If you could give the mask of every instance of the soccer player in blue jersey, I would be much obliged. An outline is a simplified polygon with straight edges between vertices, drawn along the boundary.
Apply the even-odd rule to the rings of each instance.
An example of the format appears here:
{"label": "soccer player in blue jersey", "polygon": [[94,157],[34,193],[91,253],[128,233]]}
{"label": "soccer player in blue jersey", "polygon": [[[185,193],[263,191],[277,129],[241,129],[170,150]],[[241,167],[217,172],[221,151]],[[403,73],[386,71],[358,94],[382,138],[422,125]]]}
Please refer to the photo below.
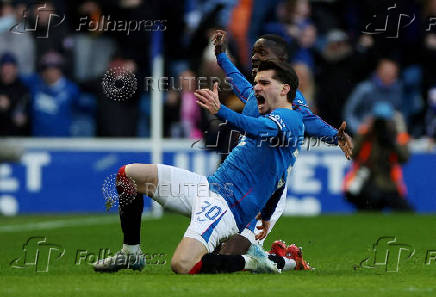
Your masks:
{"label": "soccer player in blue jersey", "polygon": [[[239,114],[220,104],[216,83],[213,90],[196,90],[198,104],[223,120],[227,120],[234,128],[245,134],[237,146],[211,177],[205,177],[183,169],[161,164],[131,164],[121,167],[117,177],[117,190],[120,195],[120,217],[124,240],[123,248],[114,256],[101,260],[93,266],[96,271],[115,271],[126,268],[141,270],[145,264],[139,245],[140,237],[141,214],[143,205],[143,193],[166,207],[191,217],[191,222],[172,258],[171,265],[173,271],[180,274],[233,272],[246,269],[273,273],[278,271],[276,266],[265,254],[259,246],[253,245],[246,255],[220,255],[212,253],[221,242],[244,229],[247,224],[260,212],[267,217],[278,201],[269,200],[270,196],[287,176],[287,171],[294,165],[304,131],[304,127],[301,114],[293,110],[291,102],[298,86],[298,78],[290,66],[264,61],[259,66],[254,88],[260,114],[257,118]],[[133,188],[132,183],[137,192],[135,199],[127,205],[124,195]],[[132,263],[129,259],[136,259]]]}
{"label": "soccer player in blue jersey", "polygon": [[[271,217],[261,218],[265,221],[254,219],[239,235],[235,235],[225,243],[220,251],[221,254],[239,254],[243,253],[250,247],[251,243],[258,243],[262,245],[265,239],[283,212],[286,204],[286,180],[284,180],[283,185],[274,193],[272,198],[280,199]],[[296,95],[292,101],[293,109],[302,115],[305,128],[305,133],[309,136],[319,138],[327,143],[339,145],[344,152],[348,160],[351,156],[352,146],[351,138],[344,132],[346,125],[344,121],[338,131],[323,121],[321,118],[311,112],[301,92],[297,90]],[[226,54],[225,38],[226,32],[221,30],[217,30],[214,35],[213,39],[218,64],[232,80],[233,91],[245,105],[242,114],[254,117],[259,116],[258,105],[257,99],[252,85],[231,62]],[[253,78],[256,76],[260,62],[266,60],[276,60],[280,62],[287,62],[288,58],[288,47],[286,41],[277,35],[269,34],[260,37],[255,43],[253,47],[252,62],[252,74]],[[283,249],[283,244],[277,244],[271,249]],[[303,267],[304,263],[297,263],[297,267]],[[285,254],[287,253],[284,249],[281,253]],[[255,230],[257,225],[260,230]],[[290,250],[295,249],[292,246]]]}

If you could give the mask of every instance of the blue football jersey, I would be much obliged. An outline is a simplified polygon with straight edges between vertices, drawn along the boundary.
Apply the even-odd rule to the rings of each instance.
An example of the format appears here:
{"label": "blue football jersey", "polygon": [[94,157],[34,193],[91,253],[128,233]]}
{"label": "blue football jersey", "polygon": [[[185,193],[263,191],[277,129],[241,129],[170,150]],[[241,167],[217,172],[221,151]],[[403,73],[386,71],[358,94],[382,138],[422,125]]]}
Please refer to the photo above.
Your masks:
{"label": "blue football jersey", "polygon": [[279,108],[268,114],[255,118],[238,114],[222,106],[218,115],[229,122],[232,126],[246,133],[237,145],[213,175],[208,177],[211,190],[221,195],[227,202],[234,216],[239,229],[243,230],[247,224],[251,221],[264,206],[274,191],[281,185],[280,181],[286,178],[287,169],[294,165],[299,149],[300,142],[304,134],[304,127],[301,114],[293,110],[285,108]]}

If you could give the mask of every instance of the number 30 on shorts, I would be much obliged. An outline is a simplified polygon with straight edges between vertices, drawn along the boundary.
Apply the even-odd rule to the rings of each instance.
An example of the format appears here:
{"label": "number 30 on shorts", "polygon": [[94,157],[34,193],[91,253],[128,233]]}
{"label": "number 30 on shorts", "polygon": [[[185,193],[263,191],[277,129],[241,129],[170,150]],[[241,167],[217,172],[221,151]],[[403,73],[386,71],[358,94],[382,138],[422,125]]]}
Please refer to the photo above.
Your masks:
{"label": "number 30 on shorts", "polygon": [[194,214],[197,215],[197,220],[200,221],[204,221],[206,220],[201,218],[202,216],[200,215],[204,214],[204,217],[209,220],[215,220],[220,214],[222,210],[220,207],[216,206],[212,206],[210,202],[206,201],[203,201],[203,206],[201,207],[201,211],[200,211]]}

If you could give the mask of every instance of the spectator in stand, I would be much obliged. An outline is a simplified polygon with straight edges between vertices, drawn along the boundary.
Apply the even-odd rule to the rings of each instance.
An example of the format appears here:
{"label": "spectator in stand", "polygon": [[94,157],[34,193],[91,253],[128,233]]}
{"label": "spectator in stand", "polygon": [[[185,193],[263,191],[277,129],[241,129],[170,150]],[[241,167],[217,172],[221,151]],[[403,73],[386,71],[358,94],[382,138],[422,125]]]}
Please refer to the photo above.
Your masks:
{"label": "spectator in stand", "polygon": [[[73,44],[71,39],[67,37],[68,34],[71,29],[68,23],[68,19],[62,21],[65,14],[58,10],[54,3],[55,2],[46,1],[41,3],[36,2],[29,5],[29,9],[32,13],[29,17],[30,24],[35,24],[37,30],[31,31],[34,39],[37,62],[41,61],[42,57],[47,53],[56,52],[61,54],[65,58],[62,66],[63,74],[71,78],[72,70],[72,56],[71,51]],[[37,68],[38,71],[42,70]],[[41,66],[40,64],[36,66]]]}
{"label": "spectator in stand", "polygon": [[[91,21],[96,23],[104,20],[104,15],[100,4],[96,1],[85,1],[78,5],[75,3],[75,7],[78,11],[77,20],[73,25],[77,30],[72,37],[73,43],[72,51],[73,61],[73,71],[74,79],[80,83],[95,79],[101,79],[101,74],[105,72],[110,61],[116,50],[116,43],[110,35],[98,30],[90,30],[88,25]],[[106,20],[105,25],[109,25]],[[87,25],[82,25],[87,22]]]}
{"label": "spectator in stand", "polygon": [[299,89],[302,93],[309,107],[313,112],[317,114],[318,110],[314,100],[315,94],[315,86],[314,81],[313,74],[309,66],[303,62],[299,61],[295,61],[292,65],[298,77],[299,81]]}
{"label": "spectator in stand", "polygon": [[174,89],[170,89],[165,96],[163,114],[164,119],[163,120],[164,138],[181,138],[182,134],[179,123],[180,121],[180,106],[181,104],[180,91]]}
{"label": "spectator in stand", "polygon": [[40,75],[35,75],[25,78],[25,82],[31,90],[32,102],[31,106],[32,130],[32,135],[40,137],[67,137],[71,136],[71,129],[73,108],[78,106],[79,92],[78,87],[64,76],[62,69],[64,62],[63,58],[59,53],[51,52],[44,55],[39,64],[41,71]]}
{"label": "spectator in stand", "polygon": [[[194,94],[196,87],[195,82],[184,79],[182,85],[181,103],[180,116],[185,133],[184,132],[185,138],[198,139],[202,139],[202,133],[200,129],[201,116],[201,112],[199,107],[196,103],[197,100]],[[194,77],[194,73],[188,70],[181,73],[180,77]]]}
{"label": "spectator in stand", "polygon": [[[8,2],[1,4],[0,2],[0,55],[4,53],[11,53],[15,55],[17,62],[18,70],[21,75],[29,75],[34,72],[35,56],[35,43],[30,32],[28,35],[24,30],[26,21],[23,17],[23,13],[26,8],[26,4],[19,2],[14,6]],[[13,32],[24,32],[24,34],[15,34],[9,31],[14,25],[18,25]]]}
{"label": "spectator in stand", "polygon": [[345,178],[344,185],[346,199],[354,205],[359,211],[380,211],[387,207],[397,211],[412,211],[413,209],[406,199],[407,189],[402,176],[402,170],[400,164],[407,162],[409,156],[408,147],[408,138],[407,129],[401,114],[394,111],[390,103],[379,101],[374,104],[372,116],[368,121],[359,128],[359,132],[354,139],[353,158],[353,166]]}
{"label": "spectator in stand", "polygon": [[0,136],[23,136],[30,135],[29,116],[29,102],[30,96],[28,88],[24,85],[18,77],[18,72],[17,61],[14,55],[10,53],[5,53],[0,58]]}
{"label": "spectator in stand", "polygon": [[278,22],[271,22],[266,24],[263,33],[268,33],[280,35],[282,37],[289,43],[290,51],[289,55],[293,61],[294,60],[302,61],[310,67],[313,72],[315,64],[314,59],[314,46],[317,36],[317,30],[310,18],[311,12],[311,7],[309,1],[305,0],[288,0],[290,1],[285,1],[278,5],[277,10],[277,16]]}
{"label": "spectator in stand", "polygon": [[[138,74],[138,66],[134,60],[121,55],[115,55],[108,66],[108,68],[117,78],[117,80],[122,78],[126,73],[131,73],[135,76],[137,83],[137,87],[132,96],[123,101],[118,101],[105,94],[102,93],[101,78],[94,82],[94,94],[97,94],[98,98],[97,111],[97,135],[101,137],[136,137],[138,132],[139,110],[140,97],[143,95],[143,81]],[[131,82],[127,82],[129,85]]]}
{"label": "spectator in stand", "polygon": [[190,70],[186,70],[181,72],[177,80],[174,85],[170,84],[170,89],[167,93],[165,102],[164,123],[165,137],[179,138],[202,139],[202,133],[201,128],[202,120],[202,113],[199,107],[196,103],[196,98],[194,94],[195,89],[197,89],[200,82],[204,88],[206,82],[197,80],[200,79]]}
{"label": "spectator in stand", "polygon": [[336,127],[340,125],[344,119],[343,112],[346,102],[357,82],[366,78],[376,66],[376,60],[373,64],[370,60],[371,50],[373,44],[371,36],[363,35],[360,39],[355,51],[346,33],[339,29],[329,30],[326,36],[326,43],[321,51],[317,65],[316,86],[316,104],[318,108],[319,114],[325,121]]}
{"label": "spectator in stand", "polygon": [[386,101],[390,103],[395,110],[400,111],[402,106],[403,97],[402,84],[398,77],[398,65],[395,61],[387,59],[381,59],[378,64],[376,72],[371,78],[359,84],[354,90],[349,98],[345,108],[345,116],[348,126],[354,134],[357,132],[358,128],[364,121],[367,116],[370,115],[375,103],[382,101]]}
{"label": "spectator in stand", "polygon": [[[422,76],[421,93],[423,98],[424,108],[423,113],[417,115],[418,119],[424,120],[424,114],[426,114],[427,120],[425,124],[426,128],[426,133],[429,137],[434,131],[435,120],[430,118],[436,114],[433,109],[435,102],[434,93],[436,81],[436,28],[433,24],[432,18],[436,17],[436,0],[426,1],[423,13],[425,22],[421,27],[426,29],[423,34],[423,39],[421,48],[421,52],[417,56],[421,58],[420,64],[422,71]],[[436,137],[436,135],[434,135],[430,137]],[[433,108],[431,105],[433,101]]]}
{"label": "spectator in stand", "polygon": [[436,86],[435,86],[429,90],[427,98],[428,98],[428,106],[426,118],[427,123],[426,128],[427,135],[429,138],[432,144],[433,144],[436,139]]}

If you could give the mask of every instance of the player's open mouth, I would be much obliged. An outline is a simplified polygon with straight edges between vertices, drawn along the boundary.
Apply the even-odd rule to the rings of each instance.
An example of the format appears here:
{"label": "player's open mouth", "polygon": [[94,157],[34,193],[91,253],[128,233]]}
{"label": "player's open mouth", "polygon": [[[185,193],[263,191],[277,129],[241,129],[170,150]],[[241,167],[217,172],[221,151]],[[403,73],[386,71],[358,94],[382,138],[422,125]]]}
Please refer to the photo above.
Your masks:
{"label": "player's open mouth", "polygon": [[265,98],[262,96],[256,96],[258,103],[258,107],[259,109],[263,107],[265,104]]}

